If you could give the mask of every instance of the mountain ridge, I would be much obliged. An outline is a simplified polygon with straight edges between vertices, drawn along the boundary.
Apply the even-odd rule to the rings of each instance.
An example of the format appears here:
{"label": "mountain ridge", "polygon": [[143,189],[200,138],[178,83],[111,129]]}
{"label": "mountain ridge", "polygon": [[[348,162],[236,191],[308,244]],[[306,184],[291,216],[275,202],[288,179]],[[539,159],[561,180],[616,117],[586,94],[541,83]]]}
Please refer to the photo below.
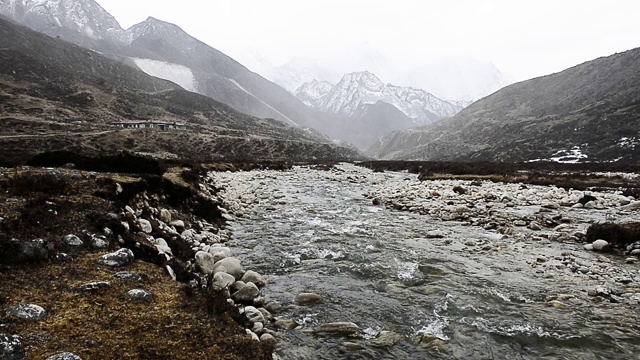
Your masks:
{"label": "mountain ridge", "polygon": [[396,107],[408,117],[414,119],[415,124],[426,124],[443,118],[453,116],[463,108],[438,98],[426,91],[409,87],[402,87],[384,83],[379,78],[369,71],[346,73],[338,83],[330,87],[331,83],[314,81],[304,84],[296,90],[296,96],[309,106],[320,111],[348,116],[352,116],[362,103],[373,104],[379,101],[383,101]]}
{"label": "mountain ridge", "polygon": [[[368,150],[368,154],[379,158],[390,159],[469,161],[498,161],[511,162],[548,160],[563,154],[575,153],[574,160],[580,162],[602,162],[613,161],[638,162],[638,156],[635,147],[624,145],[631,141],[635,144],[640,137],[640,78],[640,48],[582,63],[561,72],[510,85],[485,98],[474,103],[450,119],[402,132],[397,132],[388,136]],[[559,156],[568,161],[567,157]]]}

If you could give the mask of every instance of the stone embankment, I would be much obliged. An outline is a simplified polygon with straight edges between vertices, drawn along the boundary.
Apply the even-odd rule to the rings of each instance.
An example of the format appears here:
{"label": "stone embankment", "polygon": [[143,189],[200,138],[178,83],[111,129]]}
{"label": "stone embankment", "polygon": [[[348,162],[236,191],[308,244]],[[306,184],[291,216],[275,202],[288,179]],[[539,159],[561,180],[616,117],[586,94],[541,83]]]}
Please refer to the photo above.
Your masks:
{"label": "stone embankment", "polygon": [[[233,236],[227,221],[232,218],[223,207],[211,181],[189,185],[178,177],[152,178],[139,178],[72,171],[45,170],[69,181],[94,183],[93,193],[73,193],[76,189],[58,194],[46,194],[49,198],[39,205],[57,221],[83,226],[73,233],[50,233],[34,240],[5,233],[0,245],[3,252],[0,274],[4,283],[0,291],[0,303],[4,314],[0,319],[0,359],[30,359],[33,353],[51,359],[80,359],[84,356],[96,356],[96,349],[113,340],[114,345],[127,346],[114,339],[104,339],[105,334],[86,334],[86,342],[71,348],[62,348],[54,339],[66,336],[60,333],[59,322],[83,323],[78,318],[92,315],[82,312],[75,314],[66,311],[75,304],[63,304],[58,301],[71,297],[77,299],[100,297],[95,303],[102,307],[124,307],[133,302],[142,313],[127,321],[122,321],[117,314],[110,313],[123,329],[133,327],[134,333],[139,332],[134,319],[149,316],[163,317],[162,322],[170,321],[165,316],[190,318],[178,309],[164,309],[171,304],[162,301],[187,301],[192,307],[190,297],[203,298],[200,311],[213,318],[227,315],[245,328],[242,337],[234,328],[222,329],[210,337],[221,339],[218,343],[201,346],[192,352],[173,349],[170,353],[179,352],[181,357],[188,358],[195,354],[213,359],[225,354],[219,350],[226,347],[241,358],[270,358],[276,342],[273,332],[263,326],[272,319],[271,311],[278,309],[278,304],[268,300],[260,290],[268,281],[256,272],[245,269],[226,244]],[[91,221],[69,218],[65,212],[56,213],[56,206],[64,201],[68,207],[78,197],[97,196],[102,207],[93,206],[87,209],[91,214]],[[18,287],[18,275],[46,273],[61,271],[71,273],[68,277],[40,280],[58,282],[45,287],[62,295],[42,294],[36,286]],[[20,221],[24,209],[7,207],[2,219],[7,230]],[[148,350],[125,349],[119,358],[135,358],[165,348],[164,344]],[[142,261],[159,265],[164,272],[150,274],[133,271]],[[83,271],[99,276],[92,281],[81,281]],[[17,196],[6,201],[17,206],[28,201]],[[193,334],[194,339],[208,329],[204,326]],[[9,180],[7,194],[18,188]],[[155,313],[153,309],[171,311],[175,315]],[[188,336],[186,327],[178,331],[179,336]],[[171,287],[175,289],[175,294],[162,293]],[[74,339],[68,339],[62,343],[72,346]],[[180,295],[180,281],[187,295]]]}

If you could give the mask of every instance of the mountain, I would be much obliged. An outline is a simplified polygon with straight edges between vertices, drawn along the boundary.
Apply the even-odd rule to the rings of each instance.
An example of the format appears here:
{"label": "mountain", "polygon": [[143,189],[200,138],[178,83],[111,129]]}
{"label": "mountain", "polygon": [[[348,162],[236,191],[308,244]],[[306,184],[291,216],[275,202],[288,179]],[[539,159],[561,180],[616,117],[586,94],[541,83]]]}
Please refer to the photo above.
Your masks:
{"label": "mountain", "polygon": [[637,149],[640,140],[640,48],[583,63],[558,73],[510,85],[485,98],[474,103],[452,118],[422,127],[395,133],[383,139],[369,150],[369,154],[383,159],[406,159],[464,161],[495,161],[510,162],[533,161],[592,162],[620,162],[639,163],[640,159]]}
{"label": "mountain", "polygon": [[118,24],[113,17],[92,0],[12,0],[0,6],[0,13],[17,22],[46,33],[92,49],[142,69],[151,75],[174,81],[188,89],[230,105],[239,111],[259,117],[270,117],[295,125],[306,127],[317,127],[318,121],[312,111],[286,90],[254,73],[221,52],[192,37],[177,26],[151,17],[125,31]]}
{"label": "mountain", "polygon": [[373,104],[379,101],[383,101],[396,107],[408,117],[414,119],[415,124],[426,124],[445,117],[451,117],[461,110],[461,107],[442,100],[423,90],[386,84],[373,74],[367,71],[346,74],[335,86],[329,87],[329,83],[313,81],[302,85],[296,92],[296,96],[309,106],[320,111],[348,116],[352,116],[362,104]]}
{"label": "mountain", "polygon": [[440,98],[464,107],[514,82],[512,77],[501,72],[492,62],[480,61],[468,55],[459,55],[457,56],[450,56],[416,67],[411,68],[397,81],[410,86],[427,89],[436,96]]}
{"label": "mountain", "polygon": [[[99,155],[126,150],[162,158],[201,161],[279,159],[287,160],[348,159],[361,158],[354,150],[337,146],[324,137],[312,131],[290,126],[276,120],[258,118],[241,113],[226,105],[208,97],[184,90],[176,84],[150,76],[139,70],[91,50],[33,31],[0,18],[0,120],[4,126],[0,130],[0,164],[19,164],[40,153],[61,150],[87,155]],[[157,122],[184,124],[184,130],[167,131],[142,129],[123,129],[112,124],[134,120],[153,120]]]}

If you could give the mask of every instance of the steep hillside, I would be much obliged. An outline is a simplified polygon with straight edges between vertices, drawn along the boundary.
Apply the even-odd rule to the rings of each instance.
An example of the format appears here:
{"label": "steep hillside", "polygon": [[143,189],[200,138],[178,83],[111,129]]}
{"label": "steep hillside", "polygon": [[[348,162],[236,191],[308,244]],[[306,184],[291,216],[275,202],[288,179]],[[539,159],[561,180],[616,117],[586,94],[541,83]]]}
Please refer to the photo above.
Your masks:
{"label": "steep hillside", "polygon": [[640,161],[637,150],[640,139],[640,48],[587,62],[558,73],[511,85],[471,105],[452,118],[427,126],[393,134],[383,139],[369,150],[369,154],[383,159],[404,159],[513,162],[522,161],[608,162],[613,161],[636,163]]}
{"label": "steep hillside", "polygon": [[126,30],[122,29],[113,17],[92,0],[10,0],[5,4],[0,4],[0,13],[15,21],[52,36],[58,36],[66,40],[111,56],[133,66],[138,66],[148,74],[176,82],[176,69],[180,69],[178,81],[186,73],[194,78],[186,84],[188,89],[232,106],[237,110],[254,116],[274,118],[294,125],[316,127],[319,120],[315,119],[312,111],[291,94],[279,86],[250,71],[230,57],[192,37],[176,25],[151,18]]}
{"label": "steep hillside", "polygon": [[[0,18],[0,120],[3,126],[0,132],[1,163],[20,163],[42,151],[67,150],[91,155],[128,150],[168,158],[207,161],[225,159],[346,159],[360,157],[354,151],[336,146],[316,133],[293,127],[272,119],[261,119],[239,113],[228,106],[204,96],[186,91],[172,83],[152,77],[139,70],[107,58],[95,52],[33,31]],[[125,120],[153,120],[186,124],[186,131],[169,131],[142,129],[123,129],[112,126],[111,122]]]}

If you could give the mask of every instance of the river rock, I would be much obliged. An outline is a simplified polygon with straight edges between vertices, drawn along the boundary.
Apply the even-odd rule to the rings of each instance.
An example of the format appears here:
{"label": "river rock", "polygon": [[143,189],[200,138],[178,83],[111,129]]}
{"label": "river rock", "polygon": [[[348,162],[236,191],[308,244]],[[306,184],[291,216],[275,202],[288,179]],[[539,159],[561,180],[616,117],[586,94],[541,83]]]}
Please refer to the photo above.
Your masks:
{"label": "river rock", "polygon": [[260,335],[260,341],[266,344],[273,346],[275,346],[277,342],[277,339],[272,335],[267,333]]}
{"label": "river rock", "polygon": [[140,301],[151,301],[153,298],[153,294],[150,292],[143,289],[132,289],[127,292],[126,295],[129,298]]}
{"label": "river rock", "polygon": [[94,281],[96,282],[92,282],[81,285],[78,288],[79,291],[86,292],[98,290],[108,288],[112,287],[111,286],[110,282],[106,281]]}
{"label": "river rock", "polygon": [[341,346],[350,351],[358,351],[363,350],[366,348],[365,347],[358,343],[352,342],[344,342],[340,343]]}
{"label": "river rock", "polygon": [[606,240],[598,239],[599,240],[595,240],[592,244],[594,250],[599,251],[604,251],[608,249],[609,248],[609,244]]}
{"label": "river rock", "polygon": [[241,281],[245,282],[246,283],[251,282],[255,284],[256,286],[261,287],[265,286],[266,282],[264,278],[258,273],[254,271],[249,270],[242,276]]}
{"label": "river rock", "polygon": [[43,319],[48,315],[45,309],[38,305],[32,304],[21,304],[8,309],[6,313],[9,316],[19,318],[19,319],[31,322],[37,321]]}
{"label": "river rock", "polygon": [[201,251],[197,251],[194,258],[195,260],[195,264],[197,269],[204,274],[210,274],[214,273],[215,262],[213,255],[207,252]]}
{"label": "river rock", "polygon": [[593,244],[585,244],[584,247],[585,250],[590,251],[594,251],[594,249]]}
{"label": "river rock", "polygon": [[224,272],[219,272],[215,274],[214,273],[212,285],[217,288],[222,289],[226,289],[228,288],[236,282],[235,278],[231,275]]}
{"label": "river rock", "polygon": [[15,335],[0,334],[0,359],[7,360],[23,360],[25,357],[25,353],[19,336]]}
{"label": "river rock", "polygon": [[401,335],[394,332],[388,331],[381,331],[376,338],[372,340],[372,344],[378,346],[385,347],[389,347],[393,346],[403,340],[404,340],[404,336]]}
{"label": "river rock", "polygon": [[228,257],[223,259],[216,262],[213,267],[213,273],[222,271],[234,276],[237,279],[241,279],[245,271],[244,271],[239,260],[233,257]]}
{"label": "river rock", "polygon": [[152,232],[152,227],[151,223],[147,220],[143,219],[138,219],[138,222],[143,232],[148,234]]}
{"label": "river rock", "polygon": [[161,208],[159,215],[159,219],[165,223],[168,224],[172,221],[172,216],[169,210],[163,208],[162,210]]}
{"label": "river rock", "polygon": [[231,249],[227,247],[210,247],[209,251],[213,256],[215,262],[219,261],[226,258],[231,257],[232,255]]}
{"label": "river rock", "polygon": [[49,357],[45,360],[81,360],[83,359],[79,356],[73,353],[69,352],[65,352],[63,353],[57,354]]}
{"label": "river rock", "polygon": [[325,333],[338,334],[342,335],[349,336],[357,335],[361,333],[361,328],[354,323],[350,322],[335,322],[331,323],[322,324],[315,328],[313,332],[320,333]]}
{"label": "river rock", "polygon": [[425,237],[428,239],[439,238],[443,238],[445,237],[445,233],[443,231],[439,230],[429,230],[425,235]]}
{"label": "river rock", "polygon": [[72,234],[68,234],[63,237],[63,241],[66,245],[75,247],[84,245],[84,242],[77,236]]}
{"label": "river rock", "polygon": [[258,296],[260,292],[257,286],[250,282],[243,287],[232,295],[232,298],[237,301],[242,301],[249,302]]}
{"label": "river rock", "polygon": [[297,304],[302,306],[307,305],[322,303],[323,301],[322,297],[320,295],[313,293],[300,293],[295,296],[294,300]]}
{"label": "river rock", "polygon": [[106,254],[100,257],[97,261],[98,264],[113,267],[120,267],[124,266],[133,262],[134,256],[133,252],[129,249],[125,248],[122,248],[115,252]]}
{"label": "river rock", "polygon": [[256,308],[252,306],[246,306],[244,309],[244,313],[247,318],[254,323],[264,323],[265,319],[262,313]]}
{"label": "river rock", "polygon": [[275,321],[275,323],[276,327],[284,329],[287,329],[292,330],[298,327],[300,325],[294,320],[284,318],[280,318]]}

